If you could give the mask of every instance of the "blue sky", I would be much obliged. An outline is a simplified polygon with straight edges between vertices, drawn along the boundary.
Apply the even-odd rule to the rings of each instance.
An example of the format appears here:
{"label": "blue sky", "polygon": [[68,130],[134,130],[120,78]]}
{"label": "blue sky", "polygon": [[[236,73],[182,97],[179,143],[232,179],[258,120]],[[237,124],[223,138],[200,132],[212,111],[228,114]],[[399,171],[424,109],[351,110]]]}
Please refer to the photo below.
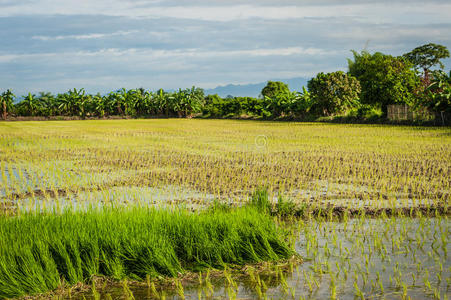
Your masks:
{"label": "blue sky", "polygon": [[[451,3],[447,1],[383,1],[281,0],[277,1],[205,0],[190,1],[92,0],[0,0],[0,91],[11,87],[18,96],[30,91],[35,93],[41,91],[62,92],[74,87],[83,87],[90,92],[107,92],[121,87],[155,89],[159,88],[172,89],[189,87],[193,85],[208,88],[231,83],[240,84],[260,82],[275,78],[310,77],[321,71],[347,70],[347,59],[352,56],[350,50],[367,48],[370,52],[379,51],[398,56],[420,45],[431,42],[442,44],[451,49]],[[447,71],[451,66],[451,59],[445,61]]]}

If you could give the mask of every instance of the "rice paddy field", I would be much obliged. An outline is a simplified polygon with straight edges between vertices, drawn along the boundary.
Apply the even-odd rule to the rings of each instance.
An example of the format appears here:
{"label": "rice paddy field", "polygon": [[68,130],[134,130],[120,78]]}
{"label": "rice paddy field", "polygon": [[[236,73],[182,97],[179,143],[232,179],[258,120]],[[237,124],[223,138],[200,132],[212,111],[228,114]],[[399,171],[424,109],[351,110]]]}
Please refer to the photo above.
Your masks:
{"label": "rice paddy field", "polygon": [[451,128],[428,127],[222,120],[176,119],[151,119],[147,120],[112,120],[25,122],[0,122],[0,298],[119,299],[449,299],[451,280],[449,201],[451,189]]}

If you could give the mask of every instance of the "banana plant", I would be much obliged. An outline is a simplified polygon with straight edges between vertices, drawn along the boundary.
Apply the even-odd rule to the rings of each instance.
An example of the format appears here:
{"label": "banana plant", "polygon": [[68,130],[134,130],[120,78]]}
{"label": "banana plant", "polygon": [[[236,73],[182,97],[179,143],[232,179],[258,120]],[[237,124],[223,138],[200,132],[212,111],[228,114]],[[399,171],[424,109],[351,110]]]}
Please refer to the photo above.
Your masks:
{"label": "banana plant", "polygon": [[10,112],[12,112],[14,107],[13,100],[15,96],[9,88],[7,91],[3,92],[0,96],[0,105],[1,103],[0,110],[1,114],[3,119],[6,120],[7,117]]}
{"label": "banana plant", "polygon": [[91,110],[93,114],[98,116],[99,117],[104,117],[106,112],[106,103],[105,98],[100,95],[101,94],[97,94],[92,97],[92,103]]}
{"label": "banana plant", "polygon": [[56,105],[60,115],[70,115],[72,110],[72,104],[71,99],[68,94],[64,94],[66,93],[62,94],[58,94],[56,100]]}
{"label": "banana plant", "polygon": [[79,116],[84,118],[86,115],[85,107],[87,103],[87,96],[85,95],[85,91],[83,88],[79,90],[78,90],[74,88],[73,90],[69,90],[68,94],[72,104],[72,112],[73,116],[78,114]]}
{"label": "banana plant", "polygon": [[307,89],[303,86],[302,88],[302,92],[297,92],[294,94],[294,98],[289,109],[293,114],[298,116],[300,115],[307,114],[310,110],[313,104],[312,98],[310,94]]}
{"label": "banana plant", "polygon": [[54,96],[49,92],[40,92],[38,97],[37,100],[39,104],[40,109],[40,113],[45,116],[48,116],[55,115],[57,109],[56,104],[56,100]]}
{"label": "banana plant", "polygon": [[26,114],[30,116],[35,116],[37,109],[37,102],[38,102],[34,94],[28,93],[28,95],[24,97],[22,103],[25,110],[25,114]]}
{"label": "banana plant", "polygon": [[180,89],[179,90],[179,91],[174,93],[174,97],[173,110],[177,113],[178,117],[182,117],[187,114],[186,113],[188,102],[187,96],[185,92]]}
{"label": "banana plant", "polygon": [[423,105],[427,107],[433,111],[437,113],[444,112],[451,112],[451,70],[449,75],[442,71],[433,71],[433,78],[432,82],[426,89],[426,95],[425,100]]}
{"label": "banana plant", "polygon": [[158,110],[159,115],[164,113],[167,116],[169,116],[169,105],[168,101],[169,96],[165,93],[163,89],[159,89],[155,95],[154,96],[154,101]]}

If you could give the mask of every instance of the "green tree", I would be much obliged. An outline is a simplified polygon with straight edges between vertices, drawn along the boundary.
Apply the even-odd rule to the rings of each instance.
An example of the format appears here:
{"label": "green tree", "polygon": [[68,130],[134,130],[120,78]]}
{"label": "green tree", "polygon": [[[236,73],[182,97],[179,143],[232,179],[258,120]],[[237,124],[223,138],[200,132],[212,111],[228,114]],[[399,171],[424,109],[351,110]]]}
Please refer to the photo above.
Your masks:
{"label": "green tree", "polygon": [[272,98],[283,95],[290,94],[290,91],[288,85],[282,82],[278,81],[268,81],[267,85],[262,89],[261,94],[264,97]]}
{"label": "green tree", "polygon": [[35,95],[30,93],[28,93],[28,95],[24,97],[22,103],[25,110],[25,114],[29,116],[35,116],[36,113],[38,109],[38,101]]}
{"label": "green tree", "polygon": [[422,90],[419,94],[420,98],[422,93],[427,93],[426,89],[431,85],[430,68],[438,64],[440,69],[444,68],[443,64],[440,60],[445,58],[450,57],[450,53],[446,47],[442,45],[431,43],[417,47],[410,52],[404,54],[403,57],[412,63],[416,69],[423,68],[422,85]]}
{"label": "green tree", "polygon": [[6,120],[8,113],[10,113],[13,109],[14,107],[13,100],[15,96],[12,92],[12,91],[8,89],[7,91],[3,92],[0,96],[0,111],[3,119]]}
{"label": "green tree", "polygon": [[369,104],[379,107],[385,114],[387,104],[405,103],[410,105],[415,102],[415,92],[418,88],[420,84],[420,79],[412,68],[412,63],[401,57],[395,57],[378,52],[371,54],[367,51],[357,52],[353,50],[354,60],[348,59],[349,74],[355,77],[359,80],[361,87],[361,92],[360,101],[364,104]]}
{"label": "green tree", "polygon": [[55,97],[49,92],[40,92],[38,97],[38,101],[40,109],[40,114],[46,116],[50,116],[55,114],[56,108],[56,104]]}
{"label": "green tree", "polygon": [[360,91],[360,86],[359,82],[355,77],[348,75],[342,71],[338,71],[330,73],[320,73],[315,77],[308,81],[308,90],[313,101],[313,108],[316,113],[327,115],[332,115],[337,113],[341,113],[357,105],[358,103]]}
{"label": "green tree", "polygon": [[444,67],[443,63],[439,60],[450,57],[450,53],[446,47],[442,45],[431,43],[417,47],[409,52],[402,55],[408,60],[417,68],[422,68],[426,74],[430,68],[438,64],[441,69],[445,68]]}

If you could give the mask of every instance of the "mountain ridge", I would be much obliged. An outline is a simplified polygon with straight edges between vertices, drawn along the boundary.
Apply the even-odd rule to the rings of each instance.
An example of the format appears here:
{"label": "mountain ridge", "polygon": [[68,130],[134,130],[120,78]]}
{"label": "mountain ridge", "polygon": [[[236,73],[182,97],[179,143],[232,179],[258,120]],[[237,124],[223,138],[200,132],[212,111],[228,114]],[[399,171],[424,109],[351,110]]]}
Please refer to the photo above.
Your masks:
{"label": "mountain ridge", "polygon": [[263,82],[246,84],[229,84],[222,86],[218,86],[214,88],[210,89],[204,89],[206,95],[210,95],[217,94],[222,97],[232,96],[237,97],[241,96],[246,97],[258,97],[261,91],[266,85],[268,81],[281,81],[289,85],[290,90],[295,91],[302,91],[302,86],[306,86],[309,78],[301,77],[294,77],[296,78],[282,79],[271,79],[267,81]]}

